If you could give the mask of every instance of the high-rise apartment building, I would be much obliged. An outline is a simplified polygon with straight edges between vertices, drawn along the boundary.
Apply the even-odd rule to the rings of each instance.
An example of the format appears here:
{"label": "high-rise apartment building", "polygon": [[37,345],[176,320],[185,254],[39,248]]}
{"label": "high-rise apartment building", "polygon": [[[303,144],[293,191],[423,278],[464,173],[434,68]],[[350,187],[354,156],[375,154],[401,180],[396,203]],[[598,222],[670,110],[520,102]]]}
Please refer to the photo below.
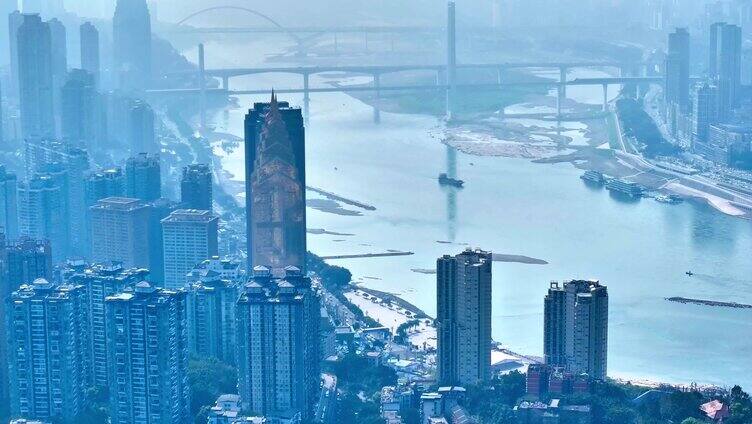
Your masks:
{"label": "high-rise apartment building", "polygon": [[91,257],[94,262],[121,262],[125,268],[150,268],[149,242],[150,234],[150,207],[138,199],[129,198],[111,197],[99,201],[94,205],[90,207],[91,225]]}
{"label": "high-rise apartment building", "polygon": [[318,328],[320,315],[320,304],[318,296],[312,291],[310,280],[294,267],[287,267],[284,277],[274,278],[269,268],[258,266],[253,271],[253,277],[243,288],[237,304],[237,352],[238,386],[244,410],[270,417],[294,416],[299,413],[304,422],[311,418],[319,386]]}
{"label": "high-rise apartment building", "polygon": [[188,279],[187,293],[188,335],[190,353],[199,357],[213,357],[231,365],[235,365],[235,313],[238,294],[238,281],[223,279],[220,273],[208,269],[201,272],[193,273]]}
{"label": "high-rise apartment building", "polygon": [[491,348],[492,337],[491,332],[492,256],[489,252],[469,249],[455,256],[445,255],[437,260],[437,296],[438,380],[441,385],[475,385],[490,380]]}
{"label": "high-rise apartment building", "polygon": [[183,168],[181,183],[181,201],[186,208],[201,210],[212,210],[213,191],[212,184],[212,171],[208,164],[193,164]]}
{"label": "high-rise apartment building", "polygon": [[125,189],[127,197],[139,199],[148,202],[161,198],[161,181],[160,160],[159,155],[153,155],[145,153],[140,153],[135,156],[128,158],[125,167],[126,185]]}
{"label": "high-rise apartment building", "polygon": [[290,108],[287,103],[280,103],[273,94],[270,104],[256,103],[245,117],[246,177],[246,197],[249,265],[268,266],[274,270],[280,270],[287,266],[294,266],[305,271],[306,261],[305,161],[305,138],[302,114],[299,108]]}
{"label": "high-rise apartment building", "polygon": [[151,25],[151,17],[146,0],[118,0],[113,19],[113,34],[114,70],[119,88],[125,91],[140,91],[149,87],[152,77],[151,48],[152,44]]}
{"label": "high-rise apartment building", "polygon": [[98,29],[90,22],[86,22],[80,25],[80,47],[81,69],[87,72],[93,76],[96,86],[100,81],[100,73],[101,69],[100,60],[100,41]]}
{"label": "high-rise apartment building", "polygon": [[161,221],[163,236],[164,262],[164,283],[166,288],[177,289],[185,286],[187,274],[198,264],[218,254],[218,217],[209,211],[203,210],[181,209],[173,212]]}
{"label": "high-rise apartment building", "polygon": [[112,424],[184,424],[193,421],[190,411],[190,394],[188,380],[188,346],[185,309],[185,293],[157,288],[144,281],[137,283],[133,289],[106,298],[106,329],[109,363],[118,365],[108,367],[110,385],[109,389],[110,401],[109,415]]}
{"label": "high-rise apartment building", "polygon": [[68,285],[56,286],[43,279],[37,279],[30,285],[24,285],[12,294],[6,312],[8,325],[8,362],[10,382],[10,397],[11,413],[15,416],[73,424],[85,405],[85,389],[89,381],[88,336],[84,291],[82,287]]}
{"label": "high-rise apartment building", "polygon": [[572,373],[585,373],[596,379],[605,379],[607,374],[608,302],[607,288],[596,281],[572,280],[561,284],[552,282],[544,303],[544,352],[546,364],[563,368]]}
{"label": "high-rise apartment building", "polygon": [[66,284],[83,287],[86,295],[85,301],[91,348],[91,371],[94,385],[104,388],[109,388],[107,365],[108,351],[109,347],[106,338],[106,326],[105,299],[121,292],[128,287],[133,287],[147,278],[148,270],[135,268],[127,269],[118,263],[95,264],[78,269],[65,269],[64,278]]}
{"label": "high-rise apartment building", "polygon": [[51,32],[49,24],[42,21],[39,15],[23,15],[23,22],[17,32],[18,79],[22,137],[42,136],[55,136],[53,66]]}
{"label": "high-rise apartment building", "polygon": [[4,165],[0,165],[0,227],[2,227],[4,233],[7,238],[14,239],[18,237],[18,201],[17,194],[18,182],[15,174],[7,172]]}

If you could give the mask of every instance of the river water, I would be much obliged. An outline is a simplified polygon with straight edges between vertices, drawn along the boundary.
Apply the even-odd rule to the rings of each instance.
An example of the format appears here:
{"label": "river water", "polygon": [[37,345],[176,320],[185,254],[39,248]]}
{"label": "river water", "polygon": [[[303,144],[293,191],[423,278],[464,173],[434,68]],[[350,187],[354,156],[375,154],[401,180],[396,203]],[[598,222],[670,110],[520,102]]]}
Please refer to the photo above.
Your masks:
{"label": "river water", "polygon": [[[718,213],[706,206],[690,203],[667,205],[648,199],[627,203],[611,197],[606,190],[589,188],[578,178],[581,172],[570,164],[542,165],[519,159],[448,154],[442,142],[444,123],[434,117],[381,113],[381,123],[374,124],[372,108],[344,94],[313,94],[307,131],[307,177],[309,184],[376,207],[374,212],[343,205],[347,209],[361,212],[360,216],[339,215],[308,208],[308,227],[350,235],[308,235],[309,250],[321,255],[383,252],[390,249],[416,252],[411,256],[336,261],[351,270],[356,280],[369,287],[396,293],[435,316],[435,276],[411,271],[434,268],[436,258],[445,253],[458,253],[467,245],[502,253],[526,255],[548,261],[548,265],[496,263],[493,269],[493,337],[515,352],[542,355],[543,298],[552,279],[595,278],[608,286],[610,297],[609,345],[609,376],[683,383],[691,382],[752,387],[752,311],[679,304],[666,301],[664,297],[677,296],[752,303],[752,223]],[[207,67],[259,64],[274,49],[261,42],[207,43]],[[218,131],[242,136],[244,111],[254,102],[267,99],[255,96],[238,97],[241,108],[221,111],[213,118]],[[232,88],[301,86],[300,79],[287,74],[232,79]],[[447,171],[448,157],[455,157],[458,176],[466,181],[466,188],[458,192],[438,186],[437,174]],[[603,99],[599,87],[570,89],[568,94],[579,102],[597,104]],[[223,167],[243,180],[243,146],[223,158]],[[300,94],[283,97],[295,105],[303,102]],[[692,277],[685,276],[687,269],[697,273]],[[593,71],[577,70],[581,76]],[[570,128],[584,128],[575,122]]]}

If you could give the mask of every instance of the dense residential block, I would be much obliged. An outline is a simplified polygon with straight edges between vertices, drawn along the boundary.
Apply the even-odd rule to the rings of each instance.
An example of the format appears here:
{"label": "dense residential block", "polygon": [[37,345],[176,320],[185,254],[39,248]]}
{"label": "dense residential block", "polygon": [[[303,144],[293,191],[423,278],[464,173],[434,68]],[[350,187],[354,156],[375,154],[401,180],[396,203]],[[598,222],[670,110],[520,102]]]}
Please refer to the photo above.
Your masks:
{"label": "dense residential block", "polygon": [[109,397],[109,416],[112,424],[186,424],[194,418],[190,416],[190,396],[187,373],[188,365],[188,345],[185,309],[185,293],[156,288],[144,281],[136,284],[134,288],[106,298],[106,334],[108,347]]}
{"label": "dense residential block", "polygon": [[13,382],[10,387],[11,413],[16,416],[74,424],[78,415],[85,406],[85,391],[90,380],[89,365],[89,334],[85,303],[85,292],[82,287],[69,285],[56,286],[43,279],[37,279],[30,285],[24,285],[12,294],[7,311],[9,380]]}
{"label": "dense residential block", "polygon": [[270,269],[258,266],[254,268],[251,280],[244,286],[237,305],[237,348],[238,386],[244,412],[268,417],[291,418],[299,414],[303,421],[311,419],[319,388],[319,376],[318,329],[320,313],[320,302],[317,294],[312,291],[310,279],[304,276],[296,267],[286,267],[284,277],[274,277]]}

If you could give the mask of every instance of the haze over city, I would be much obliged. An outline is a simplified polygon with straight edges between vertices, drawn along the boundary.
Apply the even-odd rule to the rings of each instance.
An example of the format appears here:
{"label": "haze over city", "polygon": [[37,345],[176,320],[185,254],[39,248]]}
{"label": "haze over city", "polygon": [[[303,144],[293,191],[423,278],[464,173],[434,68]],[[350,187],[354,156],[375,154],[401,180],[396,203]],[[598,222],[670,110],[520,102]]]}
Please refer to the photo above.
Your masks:
{"label": "haze over city", "polygon": [[751,423],[752,293],[752,2],[744,0],[348,0],[0,0],[0,422],[12,424],[310,424]]}

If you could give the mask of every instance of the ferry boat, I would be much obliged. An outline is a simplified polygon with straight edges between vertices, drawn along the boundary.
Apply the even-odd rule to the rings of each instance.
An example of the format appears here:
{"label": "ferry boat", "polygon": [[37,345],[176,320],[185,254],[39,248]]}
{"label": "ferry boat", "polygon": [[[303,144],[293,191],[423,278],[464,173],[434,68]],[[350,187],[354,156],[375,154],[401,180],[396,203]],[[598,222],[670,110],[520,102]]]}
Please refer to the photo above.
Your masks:
{"label": "ferry boat", "polygon": [[606,179],[604,175],[597,171],[592,170],[588,170],[583,174],[579,177],[584,181],[587,182],[601,185],[605,183]]}
{"label": "ferry boat", "polygon": [[656,195],[655,200],[661,203],[674,204],[680,203],[684,200],[679,196],[675,195],[671,194],[673,195]]}
{"label": "ferry boat", "polygon": [[613,193],[621,194],[633,198],[640,198],[643,194],[643,188],[639,184],[620,179],[615,178],[606,182],[606,188]]}
{"label": "ferry boat", "polygon": [[440,185],[445,186],[452,186],[457,188],[461,188],[465,185],[463,180],[455,179],[450,177],[445,173],[441,173],[439,176],[438,180]]}

